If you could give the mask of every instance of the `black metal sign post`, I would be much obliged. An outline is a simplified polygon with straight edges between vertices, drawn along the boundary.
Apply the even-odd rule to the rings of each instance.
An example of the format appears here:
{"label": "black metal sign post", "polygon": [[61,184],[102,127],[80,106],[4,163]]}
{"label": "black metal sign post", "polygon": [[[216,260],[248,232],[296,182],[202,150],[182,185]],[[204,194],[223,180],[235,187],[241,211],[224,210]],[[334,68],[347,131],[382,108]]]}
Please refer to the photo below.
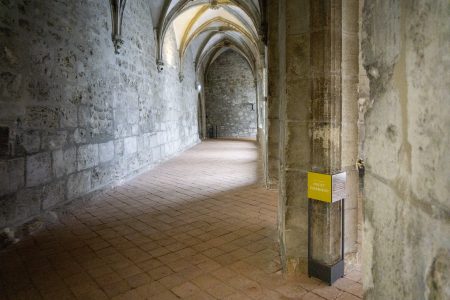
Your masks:
{"label": "black metal sign post", "polygon": [[[345,188],[346,176],[345,172],[333,175],[313,173],[309,171],[308,176],[308,260],[308,273],[309,277],[315,277],[331,285],[338,279],[344,276],[344,220]],[[329,206],[333,203],[339,202],[340,206],[341,220],[341,255],[339,260],[333,265],[325,265],[313,259],[312,238],[312,201],[320,201],[327,202]]]}
{"label": "black metal sign post", "polygon": [[309,199],[308,204],[308,276],[317,278],[331,285],[338,279],[344,277],[344,204],[345,200],[343,198],[341,201],[341,225],[342,229],[341,238],[341,258],[338,262],[331,266],[325,265],[320,263],[316,261],[312,258],[312,250],[311,227],[312,223],[311,218],[311,202],[317,200]]}

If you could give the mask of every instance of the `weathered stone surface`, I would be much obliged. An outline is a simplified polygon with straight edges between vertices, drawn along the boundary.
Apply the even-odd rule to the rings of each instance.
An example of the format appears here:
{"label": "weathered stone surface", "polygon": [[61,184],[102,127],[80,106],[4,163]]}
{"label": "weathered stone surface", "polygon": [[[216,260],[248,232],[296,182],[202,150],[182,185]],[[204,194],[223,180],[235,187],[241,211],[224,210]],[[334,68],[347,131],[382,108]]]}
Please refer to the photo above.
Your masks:
{"label": "weathered stone surface", "polygon": [[6,161],[0,161],[0,178],[2,178],[2,180],[0,182],[0,195],[6,194],[9,193],[10,189],[9,178],[8,170],[8,166]]}
{"label": "weathered stone surface", "polygon": [[135,137],[129,137],[124,139],[124,154],[127,156],[129,156],[136,153],[137,151],[137,138]]}
{"label": "weathered stone surface", "polygon": [[52,181],[51,157],[50,152],[39,153],[34,155],[28,156],[26,160],[26,186],[30,187],[38,185]]}
{"label": "weathered stone surface", "polygon": [[67,182],[67,196],[68,200],[72,200],[73,199],[81,196],[87,193],[91,190],[91,171],[89,170],[88,170],[76,173],[69,176]]}
{"label": "weathered stone surface", "polygon": [[125,148],[124,144],[124,140],[122,139],[118,139],[114,141],[114,150],[115,156],[120,157],[124,155]]}
{"label": "weathered stone surface", "polygon": [[305,137],[309,137],[309,126],[303,122],[299,122],[291,121],[285,125],[285,141],[289,146],[285,148],[284,163],[287,168],[306,170],[308,170],[310,163],[311,149],[311,145],[307,142],[305,142]]}
{"label": "weathered stone surface", "polygon": [[14,222],[15,222],[35,216],[39,215],[41,208],[41,203],[45,193],[45,187],[33,187],[29,188],[20,190],[17,194],[15,211],[14,218]]}
{"label": "weathered stone surface", "polygon": [[82,143],[86,143],[88,140],[88,134],[86,130],[82,128],[76,128],[73,134],[73,141],[78,144]]}
{"label": "weathered stone surface", "polygon": [[98,154],[98,145],[96,144],[90,144],[88,145],[80,146],[77,150],[77,167],[78,171],[86,169],[97,165],[99,160]]}
{"label": "weathered stone surface", "polygon": [[450,244],[450,183],[450,144],[448,130],[450,126],[450,104],[448,97],[450,84],[448,59],[450,51],[448,37],[450,33],[448,1],[441,0],[408,1],[401,0],[388,2],[366,2],[363,12],[363,33],[362,50],[365,68],[370,80],[370,100],[365,120],[366,131],[367,167],[365,184],[363,260],[364,271],[363,284],[366,299],[445,299],[449,297],[448,282],[449,267],[448,263]]}
{"label": "weathered stone surface", "polygon": [[8,195],[0,197],[0,225],[2,228],[8,226],[8,224],[10,224],[14,223],[15,219],[15,214],[17,206],[18,208],[17,198],[17,194],[8,194]]}
{"label": "weathered stone surface", "polygon": [[280,162],[280,152],[279,148],[280,138],[280,86],[281,82],[280,73],[280,55],[279,28],[280,22],[278,18],[279,10],[279,1],[267,1],[267,21],[269,25],[267,29],[267,96],[267,159],[267,181],[266,183],[269,188],[276,188],[279,182]]}
{"label": "weathered stone surface", "polygon": [[61,131],[50,132],[52,131],[46,131],[42,133],[41,148],[43,150],[54,150],[59,149],[66,145],[67,143],[67,131],[63,131],[59,130]]}
{"label": "weathered stone surface", "polygon": [[34,153],[39,152],[39,151],[41,147],[41,141],[40,132],[36,130],[28,130],[24,132],[23,132],[20,137],[19,144],[25,151],[25,153]]}
{"label": "weathered stone surface", "polygon": [[59,181],[53,182],[48,185],[46,185],[43,189],[44,194],[42,200],[42,209],[45,210],[57,206],[65,201],[65,183],[64,179]]}
{"label": "weathered stone surface", "polygon": [[[86,194],[115,180],[126,178],[193,145],[198,142],[197,105],[198,98],[195,89],[195,73],[192,53],[188,50],[184,67],[185,79],[181,84],[178,77],[178,55],[174,31],[170,28],[167,33],[165,47],[165,72],[157,73],[155,54],[156,48],[149,1],[140,0],[128,2],[123,16],[124,24],[122,33],[125,43],[120,54],[115,55],[111,37],[111,20],[109,2],[37,1],[19,0],[1,4],[0,35],[0,124],[9,128],[13,138],[12,159],[21,159],[26,162],[26,166],[10,168],[2,162],[0,166],[0,174],[9,180],[2,180],[0,184],[0,194],[20,192],[26,179],[26,186],[50,189],[51,184],[63,184],[67,189],[67,200],[56,197],[40,197],[43,211]],[[8,222],[20,222],[19,218],[29,214],[15,213],[16,194],[12,194],[7,207],[9,218],[1,226],[6,226]],[[125,154],[131,159],[121,159]]]}
{"label": "weathered stone surface", "polygon": [[446,299],[450,298],[450,272],[449,274],[450,266],[450,249],[440,249],[437,254],[434,258],[429,270],[426,280],[427,280],[427,295],[428,299]]}
{"label": "weathered stone surface", "polygon": [[24,170],[25,166],[23,158],[18,158],[16,159],[4,160],[0,161],[0,196],[9,193],[15,192],[20,188],[24,186],[25,176],[25,172]]}
{"label": "weathered stone surface", "polygon": [[214,133],[217,127],[218,137],[245,137],[256,136],[257,129],[256,118],[256,94],[255,79],[251,69],[246,60],[239,54],[232,50],[228,51],[220,55],[210,66],[207,72],[205,87],[206,119],[208,131],[214,128]]}
{"label": "weathered stone surface", "polygon": [[[358,1],[301,1],[287,0],[269,4],[278,7],[278,17],[269,15],[269,66],[274,74],[269,74],[269,88],[276,88],[276,92],[269,91],[269,100],[279,101],[278,105],[269,103],[269,118],[276,120],[277,131],[268,129],[272,135],[269,139],[269,154],[279,151],[278,155],[269,156],[269,160],[279,158],[279,176],[280,206],[279,222],[282,259],[286,270],[304,272],[308,256],[307,230],[308,225],[306,172],[311,171],[330,173],[341,171],[354,171],[354,163],[357,158],[357,147],[358,139],[356,122],[358,117],[357,103],[358,55]],[[335,205],[322,205],[322,203],[312,203],[312,213],[311,217],[313,236],[312,246],[314,259],[327,264],[334,264],[341,257],[340,244],[341,232],[339,207]],[[346,255],[356,250],[356,236],[358,225],[355,217],[355,203],[358,193],[357,187],[358,177],[350,176],[347,196],[351,205],[345,213],[351,217],[346,227]],[[278,66],[274,67],[271,57],[277,62]],[[279,134],[279,140],[273,139],[275,134]],[[278,111],[278,120],[272,115]],[[345,14],[346,20],[342,19]]]}
{"label": "weathered stone surface", "polygon": [[76,148],[74,147],[64,150],[57,150],[52,153],[53,169],[54,174],[57,178],[75,172],[77,168]]}
{"label": "weathered stone surface", "polygon": [[96,189],[102,186],[111,182],[113,178],[114,174],[114,170],[113,166],[109,165],[105,165],[107,166],[100,166],[93,169],[92,170],[91,181],[92,179],[92,189]]}
{"label": "weathered stone surface", "polygon": [[115,150],[113,141],[110,141],[106,143],[102,143],[98,145],[99,149],[99,161],[102,163],[110,161],[114,158],[114,152]]}
{"label": "weathered stone surface", "polygon": [[30,129],[44,129],[57,128],[59,125],[59,120],[57,112],[55,108],[43,106],[30,106],[27,110],[27,115],[26,113],[24,125]]}

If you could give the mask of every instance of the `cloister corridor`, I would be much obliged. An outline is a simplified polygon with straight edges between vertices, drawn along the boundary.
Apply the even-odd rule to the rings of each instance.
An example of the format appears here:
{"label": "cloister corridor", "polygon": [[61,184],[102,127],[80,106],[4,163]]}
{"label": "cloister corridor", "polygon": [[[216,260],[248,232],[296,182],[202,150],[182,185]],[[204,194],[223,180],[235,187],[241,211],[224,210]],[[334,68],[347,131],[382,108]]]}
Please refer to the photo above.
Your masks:
{"label": "cloister corridor", "polygon": [[361,272],[357,270],[348,270],[345,277],[331,286],[302,274],[291,277],[283,276],[280,267],[276,222],[277,214],[277,192],[265,189],[261,183],[256,142],[245,140],[213,140],[204,142],[127,182],[98,195],[89,201],[65,208],[58,222],[46,224],[45,229],[10,247],[0,254],[0,299],[7,299],[185,299],[340,299],[358,299],[362,297]]}

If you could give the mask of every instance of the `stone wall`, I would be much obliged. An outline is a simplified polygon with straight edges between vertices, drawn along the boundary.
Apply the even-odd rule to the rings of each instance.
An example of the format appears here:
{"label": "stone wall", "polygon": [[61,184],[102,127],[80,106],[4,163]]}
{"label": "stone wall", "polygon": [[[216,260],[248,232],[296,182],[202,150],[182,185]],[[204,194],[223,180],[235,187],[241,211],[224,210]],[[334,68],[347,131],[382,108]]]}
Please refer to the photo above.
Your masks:
{"label": "stone wall", "polygon": [[51,209],[143,171],[198,142],[197,109],[197,94],[194,88],[195,77],[192,54],[186,59],[185,80],[179,83],[177,66],[178,62],[174,35],[170,31],[165,48],[166,68],[161,74],[157,72],[155,60],[155,46],[149,2],[144,0],[128,1],[124,12],[122,36],[125,42],[120,54],[116,55],[111,39],[111,15],[108,1],[18,1],[0,1],[0,125],[1,129],[0,190],[0,228],[18,225]]}
{"label": "stone wall", "polygon": [[448,0],[425,0],[419,1],[397,0],[393,1],[365,1],[363,16],[364,38],[362,44],[364,62],[370,81],[370,99],[372,103],[366,115],[365,147],[367,160],[364,207],[365,218],[363,247],[364,285],[366,299],[450,299],[450,133],[450,89],[450,48],[449,44],[450,28],[450,13]]}
{"label": "stone wall", "polygon": [[250,67],[246,60],[239,54],[232,50],[228,50],[219,56],[209,67],[207,71],[205,85],[205,97],[207,129],[218,126],[218,137],[255,137],[257,133],[256,90],[254,76]]}

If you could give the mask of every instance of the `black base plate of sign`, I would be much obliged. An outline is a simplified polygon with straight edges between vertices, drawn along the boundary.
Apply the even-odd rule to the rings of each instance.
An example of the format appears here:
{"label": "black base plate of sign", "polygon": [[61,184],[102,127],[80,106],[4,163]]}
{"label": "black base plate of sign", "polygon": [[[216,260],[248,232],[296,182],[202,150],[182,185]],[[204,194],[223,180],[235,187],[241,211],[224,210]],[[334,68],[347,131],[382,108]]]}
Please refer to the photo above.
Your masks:
{"label": "black base plate of sign", "polygon": [[331,285],[338,279],[344,276],[344,260],[341,260],[332,266],[323,265],[313,260],[309,260],[308,265],[308,274],[310,277],[314,277],[319,279]]}

